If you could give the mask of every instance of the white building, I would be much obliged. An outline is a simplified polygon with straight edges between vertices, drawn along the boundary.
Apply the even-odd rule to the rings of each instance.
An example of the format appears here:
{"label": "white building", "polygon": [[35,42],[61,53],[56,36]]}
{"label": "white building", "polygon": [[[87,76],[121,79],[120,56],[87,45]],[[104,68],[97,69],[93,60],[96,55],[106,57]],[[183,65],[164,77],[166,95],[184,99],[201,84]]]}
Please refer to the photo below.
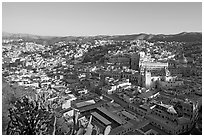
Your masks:
{"label": "white building", "polygon": [[176,78],[178,77],[172,77],[170,76],[166,77],[167,76],[163,77],[158,81],[158,84],[160,88],[169,89],[175,88],[183,85],[183,81],[178,79]]}

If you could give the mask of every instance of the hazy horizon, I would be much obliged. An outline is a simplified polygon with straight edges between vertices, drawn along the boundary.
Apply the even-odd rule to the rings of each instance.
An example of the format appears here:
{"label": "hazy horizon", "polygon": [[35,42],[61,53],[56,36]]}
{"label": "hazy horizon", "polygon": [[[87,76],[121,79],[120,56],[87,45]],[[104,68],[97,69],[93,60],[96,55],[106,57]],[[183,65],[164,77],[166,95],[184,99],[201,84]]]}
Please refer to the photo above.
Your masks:
{"label": "hazy horizon", "polygon": [[[183,33],[183,32],[174,33],[168,34],[161,33],[157,34],[149,33],[143,33],[145,32],[138,33],[124,34],[120,34],[106,35],[107,34],[99,35],[101,34],[94,35],[65,35],[61,36],[47,35],[43,35],[28,33],[17,33],[16,31],[16,33],[4,31],[2,31],[2,33],[17,34],[26,34],[30,35],[43,36],[58,37],[66,37],[67,36],[67,37],[71,36],[76,37],[84,37],[82,36],[86,37],[87,36],[87,37],[91,36],[89,37],[94,36],[112,36],[127,35],[134,35],[141,34],[145,34],[152,35],[150,34],[155,35],[161,35],[159,34],[164,35],[173,35]],[[185,32],[187,31],[184,32],[189,33],[201,33],[203,32],[193,31]]]}
{"label": "hazy horizon", "polygon": [[144,33],[149,34],[177,34],[183,32],[197,32],[202,33],[202,2],[143,2],[95,2],[80,2],[76,3],[72,2],[50,2],[28,2],[30,3],[22,2],[2,2],[2,32],[30,34],[44,36],[83,36],[112,35],[127,35]]}

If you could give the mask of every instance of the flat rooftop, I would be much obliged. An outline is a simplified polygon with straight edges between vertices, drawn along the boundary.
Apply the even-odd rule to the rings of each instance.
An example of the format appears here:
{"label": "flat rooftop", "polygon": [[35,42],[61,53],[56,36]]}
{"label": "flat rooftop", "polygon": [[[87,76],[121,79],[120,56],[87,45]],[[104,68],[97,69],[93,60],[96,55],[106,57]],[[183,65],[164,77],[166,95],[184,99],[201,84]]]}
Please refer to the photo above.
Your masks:
{"label": "flat rooftop", "polygon": [[159,135],[167,135],[167,133],[156,127],[151,124],[149,124],[139,129],[145,133],[149,131],[149,130],[153,130],[157,132],[158,132]]}
{"label": "flat rooftop", "polygon": [[123,121],[117,116],[111,113],[106,109],[102,107],[98,107],[97,109],[108,116],[109,117],[113,119],[115,121],[121,125],[122,123],[123,125]]}
{"label": "flat rooftop", "polygon": [[90,114],[92,115],[100,121],[105,125],[106,125],[106,126],[111,124],[111,122],[96,112],[94,112]]}
{"label": "flat rooftop", "polygon": [[79,108],[90,105],[97,103],[93,100],[90,100],[86,101],[80,102],[76,104],[77,108]]}
{"label": "flat rooftop", "polygon": [[126,111],[122,111],[121,113],[125,116],[129,118],[130,119],[134,119],[138,121],[140,121],[135,117],[137,116],[135,116],[130,113]]}

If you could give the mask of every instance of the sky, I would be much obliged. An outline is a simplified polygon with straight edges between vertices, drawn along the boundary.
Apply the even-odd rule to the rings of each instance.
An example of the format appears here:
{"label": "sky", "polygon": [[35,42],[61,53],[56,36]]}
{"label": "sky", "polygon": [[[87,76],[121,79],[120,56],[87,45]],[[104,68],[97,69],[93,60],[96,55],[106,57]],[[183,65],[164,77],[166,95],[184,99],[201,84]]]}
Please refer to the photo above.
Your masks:
{"label": "sky", "polygon": [[140,34],[138,33],[157,34],[174,34],[182,32],[202,32],[202,2],[185,2],[181,3],[175,2],[170,3],[166,2],[162,3],[156,2],[151,3],[147,2],[142,3],[140,2],[106,2],[108,3],[100,2],[84,2],[86,3],[78,2],[74,3],[70,2],[34,2],[16,2],[18,3],[10,2],[2,2],[2,30],[6,32],[17,33],[24,33],[41,35],[48,36],[82,36],[105,35]]}

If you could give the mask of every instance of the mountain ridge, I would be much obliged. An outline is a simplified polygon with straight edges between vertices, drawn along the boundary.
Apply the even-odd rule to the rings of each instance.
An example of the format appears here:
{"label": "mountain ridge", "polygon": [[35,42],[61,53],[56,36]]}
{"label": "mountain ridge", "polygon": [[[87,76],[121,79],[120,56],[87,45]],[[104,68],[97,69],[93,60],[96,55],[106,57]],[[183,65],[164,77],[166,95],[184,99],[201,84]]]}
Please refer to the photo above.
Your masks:
{"label": "mountain ridge", "polygon": [[114,40],[137,40],[139,39],[151,41],[166,41],[191,42],[197,41],[202,42],[202,32],[183,32],[175,34],[150,34],[144,33],[134,34],[110,35],[105,35],[87,36],[43,36],[31,34],[19,33],[14,33],[2,32],[2,38],[4,39],[8,38],[19,39],[29,40],[50,41],[66,41],[82,39],[85,40],[93,40],[97,39]]}

